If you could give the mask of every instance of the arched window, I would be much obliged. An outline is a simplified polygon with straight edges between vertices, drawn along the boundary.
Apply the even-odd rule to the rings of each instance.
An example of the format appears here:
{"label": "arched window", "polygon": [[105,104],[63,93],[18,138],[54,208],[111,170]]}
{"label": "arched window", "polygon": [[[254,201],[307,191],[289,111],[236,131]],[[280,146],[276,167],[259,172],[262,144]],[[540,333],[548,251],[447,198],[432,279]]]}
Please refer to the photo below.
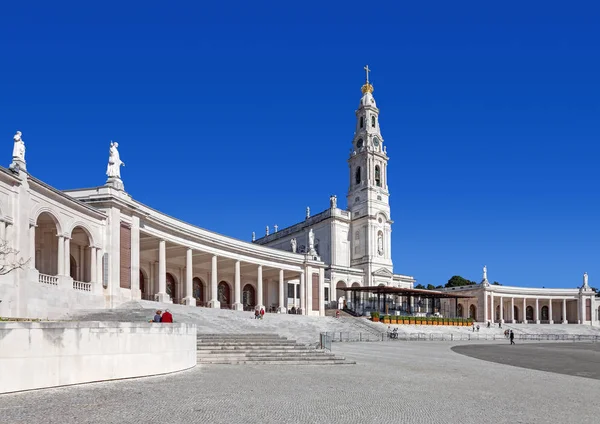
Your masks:
{"label": "arched window", "polygon": [[356,148],[359,149],[361,149],[363,146],[363,140],[361,139],[359,139],[356,144]]}
{"label": "arched window", "polygon": [[364,118],[362,117],[360,117],[360,128],[363,128],[364,124]]}
{"label": "arched window", "polygon": [[378,164],[375,168],[375,181],[377,186],[381,187],[381,173],[379,165]]}
{"label": "arched window", "polygon": [[532,306],[527,306],[526,311],[526,319],[529,321],[533,321],[534,319],[534,310]]}
{"label": "arched window", "polygon": [[372,116],[371,119],[371,125],[374,129],[376,126],[376,120],[375,116]]}
{"label": "arched window", "polygon": [[541,309],[541,320],[544,321],[548,321],[549,319],[549,310],[548,306],[543,306]]}
{"label": "arched window", "polygon": [[469,310],[469,318],[476,320],[477,316],[477,312],[476,307],[474,304],[471,304]]}
{"label": "arched window", "polygon": [[360,184],[362,179],[361,176],[361,168],[359,167],[357,167],[355,175],[355,178],[356,184]]}

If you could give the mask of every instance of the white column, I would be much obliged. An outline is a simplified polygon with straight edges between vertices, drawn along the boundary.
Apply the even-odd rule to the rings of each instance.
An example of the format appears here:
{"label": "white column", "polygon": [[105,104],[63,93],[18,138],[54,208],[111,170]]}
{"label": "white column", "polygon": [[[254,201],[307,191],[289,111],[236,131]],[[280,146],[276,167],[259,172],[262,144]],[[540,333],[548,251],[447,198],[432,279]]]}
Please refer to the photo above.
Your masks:
{"label": "white column", "polygon": [[[29,267],[32,268],[36,268],[36,262],[35,264],[36,254],[35,237],[36,225],[30,225],[29,230],[29,234],[30,252]],[[5,228],[5,237],[6,235],[6,227],[3,225],[6,223],[2,223],[4,228]]]}
{"label": "white column", "polygon": [[305,294],[306,302],[305,306],[306,310],[306,315],[310,315],[312,311],[312,288],[313,274],[312,267],[308,266],[306,267],[305,284]]}
{"label": "white column", "polygon": [[97,250],[96,248],[96,274],[97,272],[96,280],[102,288],[104,286],[104,282],[103,275],[104,277],[103,262],[103,253],[102,249],[98,248]]}
{"label": "white column", "polygon": [[90,282],[93,283],[97,283],[97,270],[96,265],[97,267],[96,253],[97,249],[95,247],[91,246],[89,247],[90,251]]}
{"label": "white column", "polygon": [[563,324],[567,324],[568,323],[567,316],[566,303],[566,299],[563,299],[562,311],[563,319],[562,317],[562,322]]}
{"label": "white column", "polygon": [[64,271],[65,259],[64,249],[65,245],[64,238],[61,234],[57,237],[58,241],[58,245],[57,264],[57,275],[64,275]]}
{"label": "white column", "polygon": [[165,240],[159,240],[159,252],[158,275],[158,292],[156,297],[159,302],[167,302],[170,300],[170,296],[166,292],[166,244]]}
{"label": "white column", "polygon": [[140,233],[139,231],[140,221],[138,216],[132,216],[130,232],[130,270],[131,292],[132,299],[141,299],[140,280]]}
{"label": "white column", "polygon": [[495,314],[494,299],[494,295],[492,291],[490,294],[490,298],[491,318],[491,322],[494,323],[495,321]]}
{"label": "white column", "polygon": [[511,297],[511,301],[510,305],[511,308],[509,316],[511,317],[511,321],[514,325],[515,321],[514,310],[514,297]]}
{"label": "white column", "polygon": [[585,307],[586,300],[584,296],[582,295],[580,295],[579,301],[579,305],[580,323],[583,324],[586,320],[586,305]]}
{"label": "white column", "polygon": [[488,295],[487,290],[486,292],[484,288],[484,300],[483,304],[484,308],[483,322],[486,323],[488,322]]}
{"label": "white column", "polygon": [[209,302],[209,307],[214,308],[220,308],[220,302],[218,299],[218,286],[217,263],[217,256],[213,255],[211,259],[211,294],[210,292],[211,299]]}
{"label": "white column", "polygon": [[280,313],[286,313],[286,308],[285,299],[284,288],[285,284],[284,279],[284,270],[280,268],[279,273],[279,309]]}
{"label": "white column", "polygon": [[[4,221],[0,221],[0,241],[8,241],[6,235],[6,224]],[[31,226],[30,227],[31,229]]]}
{"label": "white column", "polygon": [[306,280],[304,271],[301,271],[300,278],[300,290],[299,288],[300,293],[299,298],[300,296],[300,306],[301,312],[304,316],[306,313],[306,302],[305,295],[306,291],[305,288]]}
{"label": "white column", "polygon": [[68,237],[64,237],[64,262],[65,260],[64,267],[64,275],[70,277],[70,268],[71,262],[70,260],[71,256],[70,249],[70,245],[71,239]]}
{"label": "white column", "polygon": [[539,309],[539,300],[537,297],[535,300],[535,311],[534,317],[536,324],[540,324]]}
{"label": "white column", "polygon": [[318,286],[319,290],[318,298],[319,304],[319,308],[318,308],[320,317],[321,316],[325,316],[324,292],[324,268],[320,267],[322,268],[319,268],[319,282]]}
{"label": "white column", "polygon": [[186,277],[184,304],[191,306],[196,306],[196,300],[193,296],[193,259],[192,254],[193,252],[191,248],[186,249],[186,254],[185,279]]}
{"label": "white column", "polygon": [[79,260],[78,258],[77,276],[77,280],[80,281],[84,281],[85,279],[85,247],[78,245],[77,244]]}
{"label": "white column", "polygon": [[241,302],[241,280],[240,261],[236,261],[234,269],[234,302],[233,309],[239,311],[243,310],[243,305]]}
{"label": "white column", "polygon": [[504,323],[504,316],[503,309],[504,305],[503,296],[500,296],[500,322],[503,323]]}
{"label": "white column", "polygon": [[258,265],[257,274],[257,302],[256,302],[259,309],[264,308],[263,301],[263,274],[262,265]]}
{"label": "white column", "polygon": [[553,317],[552,303],[552,299],[549,299],[549,322],[550,324],[554,324]]}
{"label": "white column", "polygon": [[523,298],[523,304],[522,321],[525,325],[527,322],[527,317],[526,310],[527,312],[526,303],[526,298]]}

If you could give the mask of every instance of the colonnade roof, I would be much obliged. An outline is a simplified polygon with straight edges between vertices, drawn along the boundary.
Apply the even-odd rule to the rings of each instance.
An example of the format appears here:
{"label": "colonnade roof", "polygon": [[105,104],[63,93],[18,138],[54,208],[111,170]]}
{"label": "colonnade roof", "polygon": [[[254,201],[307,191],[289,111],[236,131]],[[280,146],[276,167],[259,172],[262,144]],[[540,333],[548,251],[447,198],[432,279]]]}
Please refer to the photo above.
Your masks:
{"label": "colonnade roof", "polygon": [[414,289],[403,288],[387,286],[372,286],[368,287],[356,287],[340,288],[337,290],[356,292],[364,292],[378,294],[389,294],[405,296],[414,296],[434,298],[473,298],[474,296],[461,295],[430,290]]}

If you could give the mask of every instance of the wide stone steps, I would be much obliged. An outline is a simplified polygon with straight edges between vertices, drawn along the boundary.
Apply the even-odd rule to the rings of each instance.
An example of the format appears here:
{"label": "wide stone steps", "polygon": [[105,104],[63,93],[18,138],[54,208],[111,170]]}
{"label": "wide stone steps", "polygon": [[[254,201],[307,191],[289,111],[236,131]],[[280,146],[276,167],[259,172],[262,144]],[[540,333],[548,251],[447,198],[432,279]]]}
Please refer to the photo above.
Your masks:
{"label": "wide stone steps", "polygon": [[199,364],[237,364],[260,365],[270,364],[291,365],[337,365],[354,363],[312,346],[299,344],[295,341],[274,334],[254,333],[246,333],[242,334],[197,334],[197,358]]}

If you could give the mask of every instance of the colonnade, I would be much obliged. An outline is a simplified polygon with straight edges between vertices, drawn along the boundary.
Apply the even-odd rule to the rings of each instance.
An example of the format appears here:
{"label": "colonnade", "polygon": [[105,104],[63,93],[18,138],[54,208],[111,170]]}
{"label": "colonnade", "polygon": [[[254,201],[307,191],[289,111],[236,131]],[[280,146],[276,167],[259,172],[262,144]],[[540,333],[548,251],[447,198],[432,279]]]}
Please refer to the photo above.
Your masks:
{"label": "colonnade", "polygon": [[[558,306],[560,309],[560,319],[556,320],[556,323],[566,324],[570,322],[575,323],[581,323],[585,318],[585,303],[578,298],[570,297],[506,296],[487,292],[484,296],[484,315],[485,321],[495,322],[526,323],[533,323],[540,324],[542,321],[551,324],[555,324],[553,307]],[[576,317],[574,315],[571,308],[567,307],[568,303],[577,302]],[[532,316],[528,316],[528,310],[532,311]],[[520,312],[515,315],[515,309]]]}

